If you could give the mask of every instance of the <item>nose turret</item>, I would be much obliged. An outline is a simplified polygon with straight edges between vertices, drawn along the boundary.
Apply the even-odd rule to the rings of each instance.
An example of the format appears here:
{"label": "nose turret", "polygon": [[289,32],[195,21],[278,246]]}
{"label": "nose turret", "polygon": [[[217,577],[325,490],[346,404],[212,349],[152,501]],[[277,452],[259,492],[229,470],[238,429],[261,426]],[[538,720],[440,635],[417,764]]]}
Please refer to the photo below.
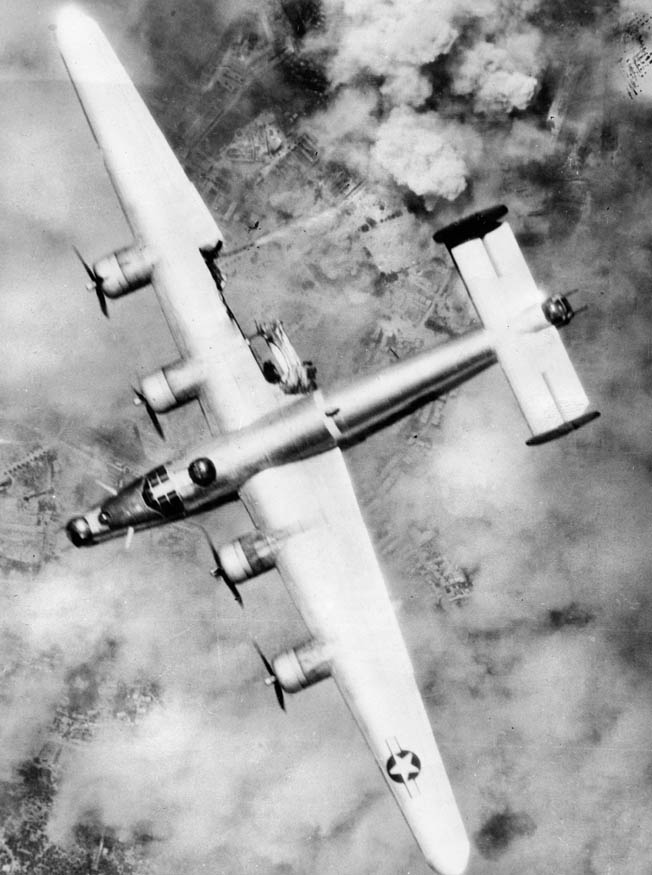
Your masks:
{"label": "nose turret", "polygon": [[152,499],[151,490],[144,488],[144,478],[140,477],[125,487],[118,493],[81,516],[70,519],[66,526],[66,532],[71,542],[77,547],[91,546],[123,533],[130,527],[139,527],[154,524],[160,521],[163,515]]}
{"label": "nose turret", "polygon": [[90,526],[85,517],[77,517],[70,520],[66,526],[66,534],[75,547],[89,546],[94,543],[94,536]]}
{"label": "nose turret", "polygon": [[138,478],[115,495],[105,501],[100,508],[98,516],[98,522],[112,530],[120,530],[153,522],[160,519],[162,515],[155,503],[151,499],[151,488],[148,488],[149,480]]}

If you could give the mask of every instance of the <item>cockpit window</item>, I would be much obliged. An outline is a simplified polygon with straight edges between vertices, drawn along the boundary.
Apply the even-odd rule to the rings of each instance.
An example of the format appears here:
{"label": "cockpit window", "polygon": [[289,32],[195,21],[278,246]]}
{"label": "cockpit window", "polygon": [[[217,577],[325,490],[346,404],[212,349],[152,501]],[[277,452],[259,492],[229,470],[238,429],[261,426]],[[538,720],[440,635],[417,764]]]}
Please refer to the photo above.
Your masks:
{"label": "cockpit window", "polygon": [[184,512],[183,502],[171,484],[167,470],[164,466],[160,466],[148,474],[144,481],[142,493],[143,499],[149,507],[167,517],[178,516]]}

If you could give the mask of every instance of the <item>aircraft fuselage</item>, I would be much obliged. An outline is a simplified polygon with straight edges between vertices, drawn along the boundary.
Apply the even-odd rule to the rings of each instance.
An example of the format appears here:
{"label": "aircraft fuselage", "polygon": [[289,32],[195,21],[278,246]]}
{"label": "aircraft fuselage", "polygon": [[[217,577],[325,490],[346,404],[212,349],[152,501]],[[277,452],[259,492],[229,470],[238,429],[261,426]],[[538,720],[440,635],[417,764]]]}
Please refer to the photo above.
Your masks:
{"label": "aircraft fuselage", "polygon": [[82,517],[73,518],[67,525],[68,536],[76,546],[89,546],[132,528],[144,528],[182,517],[206,506],[237,495],[240,488],[257,473],[355,442],[483,370],[496,361],[491,334],[484,330],[478,330],[395,364],[381,371],[325,392],[319,390],[286,404],[242,429],[223,435],[193,449],[137,479]]}

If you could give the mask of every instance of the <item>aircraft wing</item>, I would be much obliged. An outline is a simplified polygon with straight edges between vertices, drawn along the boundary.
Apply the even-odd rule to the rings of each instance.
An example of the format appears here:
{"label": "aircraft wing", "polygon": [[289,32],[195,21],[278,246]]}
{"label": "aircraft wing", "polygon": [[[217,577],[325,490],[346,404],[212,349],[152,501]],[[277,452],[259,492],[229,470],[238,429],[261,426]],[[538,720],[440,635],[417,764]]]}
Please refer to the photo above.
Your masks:
{"label": "aircraft wing", "polygon": [[452,225],[435,234],[435,240],[447,245],[477,311],[485,327],[494,333],[497,357],[532,433],[527,443],[531,445],[551,440],[585,424],[598,415],[591,405],[554,324],[542,316],[548,301],[563,301],[571,317],[572,311],[564,298],[549,299],[537,286],[508,223],[499,221],[508,210],[504,207],[494,207]]}
{"label": "aircraft wing", "polygon": [[137,244],[151,252],[153,269],[151,281],[182,358],[201,371],[203,376],[197,395],[213,433],[242,427],[284,401],[282,393],[265,381],[245,339],[227,310],[201,251],[219,246],[222,236],[212,216],[190,181],[98,24],[75,7],[67,7],[58,15],[57,34],[59,49]]}
{"label": "aircraft wing", "polygon": [[328,656],[331,673],[376,760],[382,774],[429,864],[443,875],[459,875],[466,867],[470,850],[465,830],[414,676],[413,669],[341,452],[337,448],[322,455],[259,473],[242,488],[241,497],[259,529],[266,533],[293,532],[282,544],[275,563],[314,640],[322,646]]}
{"label": "aircraft wing", "polygon": [[[386,781],[430,864],[444,875],[459,875],[465,868],[469,851],[468,841],[415,679],[409,657],[339,449],[321,455],[259,473],[246,483],[240,494],[254,522],[263,534],[292,533],[283,539],[275,563],[313,638],[327,649],[331,673],[370,747]],[[265,381],[245,339],[223,303],[200,250],[222,238],[218,228],[182,169],[99,27],[84,14],[71,7],[62,13],[58,25],[58,44],[137,244],[145,246],[153,252],[152,283],[183,359],[202,363],[205,375],[198,396],[212,432],[236,430],[288,400],[280,390]]]}

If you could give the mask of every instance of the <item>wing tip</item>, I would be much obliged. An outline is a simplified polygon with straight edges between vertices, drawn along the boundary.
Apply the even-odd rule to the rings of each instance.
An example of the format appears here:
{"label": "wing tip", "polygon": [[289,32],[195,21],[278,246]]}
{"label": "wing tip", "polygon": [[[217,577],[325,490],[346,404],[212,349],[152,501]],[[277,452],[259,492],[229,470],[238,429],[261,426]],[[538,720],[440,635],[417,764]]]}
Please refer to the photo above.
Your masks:
{"label": "wing tip", "polygon": [[594,410],[583,414],[575,419],[565,422],[561,425],[549,431],[540,434],[534,435],[526,441],[526,446],[536,446],[548,442],[565,435],[574,430],[576,430],[594,420],[600,416],[600,412]]}
{"label": "wing tip", "polygon": [[440,848],[430,850],[421,846],[425,858],[430,868],[439,875],[463,875],[467,868],[470,856],[470,845],[466,833],[462,833],[455,842],[448,842],[445,851]]}
{"label": "wing tip", "polygon": [[78,38],[89,32],[89,29],[97,27],[96,22],[91,18],[78,6],[74,4],[69,4],[62,7],[58,12],[56,18],[56,31],[58,40],[66,40]]}
{"label": "wing tip", "polygon": [[500,204],[474,213],[452,223],[437,231],[433,236],[435,242],[444,244],[451,249],[469,240],[482,237],[499,226],[501,220],[508,212],[507,206]]}
{"label": "wing tip", "polygon": [[[401,805],[402,812],[429,867],[440,875],[463,875],[468,865],[471,851],[469,839],[442,764],[440,774],[431,776],[432,790],[439,788],[436,797],[431,796],[429,804],[419,810],[419,804],[411,806]],[[420,800],[425,801],[422,795]]]}

